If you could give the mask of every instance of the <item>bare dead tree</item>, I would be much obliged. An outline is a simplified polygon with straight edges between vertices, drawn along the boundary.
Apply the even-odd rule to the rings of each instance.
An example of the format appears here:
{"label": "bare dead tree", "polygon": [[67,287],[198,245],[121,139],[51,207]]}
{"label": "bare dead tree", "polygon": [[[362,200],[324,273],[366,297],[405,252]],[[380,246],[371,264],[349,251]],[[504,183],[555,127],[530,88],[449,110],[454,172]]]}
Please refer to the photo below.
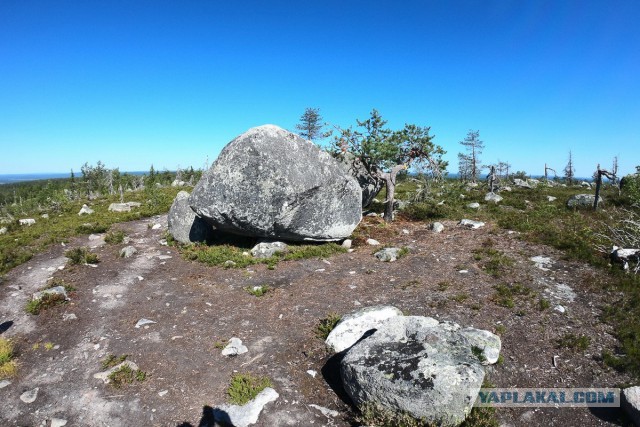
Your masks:
{"label": "bare dead tree", "polygon": [[548,171],[552,171],[554,173],[554,177],[558,177],[557,176],[556,170],[549,167],[548,167],[546,163],[545,162],[544,171],[544,177],[547,182],[548,180]]}
{"label": "bare dead tree", "polygon": [[598,209],[597,208],[600,196],[600,192],[602,181],[602,176],[606,176],[610,180],[614,179],[614,175],[609,171],[600,168],[600,164],[598,164],[596,172],[596,187],[594,205],[594,210]]}

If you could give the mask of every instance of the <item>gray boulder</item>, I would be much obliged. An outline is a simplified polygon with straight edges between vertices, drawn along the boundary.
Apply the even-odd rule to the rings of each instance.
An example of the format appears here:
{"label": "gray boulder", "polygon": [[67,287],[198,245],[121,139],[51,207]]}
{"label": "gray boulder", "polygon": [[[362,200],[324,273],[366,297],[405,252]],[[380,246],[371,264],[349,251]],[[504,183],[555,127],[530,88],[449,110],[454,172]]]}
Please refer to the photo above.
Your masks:
{"label": "gray boulder", "polygon": [[401,252],[401,248],[385,248],[373,254],[378,260],[386,262],[391,262],[396,261],[399,257]]}
{"label": "gray boulder", "polygon": [[189,204],[196,213],[219,230],[240,235],[297,241],[335,241],[349,237],[361,219],[362,206],[362,191],[356,180],[347,174],[338,161],[312,143],[292,133],[273,125],[264,125],[249,130],[232,141],[223,149],[218,158],[197,184],[189,198]]}
{"label": "gray boulder", "polygon": [[515,178],[514,180],[514,184],[516,187],[523,188],[527,188],[531,189],[532,187],[526,180],[518,179],[520,178]]}
{"label": "gray boulder", "polygon": [[185,191],[180,191],[177,195],[169,211],[168,218],[168,231],[173,237],[177,241],[183,244],[187,244],[193,242],[204,242],[213,238],[214,231],[212,226],[195,214],[188,203],[189,193]]}
{"label": "gray boulder", "polygon": [[440,323],[436,319],[414,316],[398,316],[385,321],[372,335],[360,341],[348,350],[341,362],[341,375],[344,388],[356,405],[373,404],[394,413],[406,413],[418,419],[423,419],[428,423],[454,425],[461,423],[469,413],[481,387],[485,372],[480,360],[473,352],[473,344],[459,330],[458,324]]}
{"label": "gray boulder", "polygon": [[442,233],[445,229],[444,225],[442,223],[438,222],[435,222],[431,224],[430,229],[435,233]]}
{"label": "gray boulder", "polygon": [[281,242],[260,242],[253,247],[251,251],[251,255],[256,258],[269,258],[273,256],[277,253],[286,252],[288,251],[288,247],[285,243]]}
{"label": "gray boulder", "polygon": [[131,211],[131,206],[128,205],[130,204],[124,203],[111,203],[108,208],[109,211],[116,212],[127,212]]}
{"label": "gray boulder", "polygon": [[485,223],[480,221],[476,221],[467,219],[462,219],[459,223],[459,225],[469,228],[473,229],[477,229],[485,226]]}
{"label": "gray boulder", "polygon": [[484,200],[488,202],[492,202],[496,204],[502,201],[503,199],[503,197],[495,193],[488,193],[487,195],[486,193]]}
{"label": "gray boulder", "polygon": [[[570,197],[567,202],[567,207],[572,208],[593,208],[595,201],[595,195],[591,194],[578,194]],[[601,195],[599,198],[598,205],[599,206],[605,202]]]}
{"label": "gray boulder", "polygon": [[120,250],[119,255],[122,258],[129,258],[136,254],[138,252],[136,248],[132,246],[126,246]]}

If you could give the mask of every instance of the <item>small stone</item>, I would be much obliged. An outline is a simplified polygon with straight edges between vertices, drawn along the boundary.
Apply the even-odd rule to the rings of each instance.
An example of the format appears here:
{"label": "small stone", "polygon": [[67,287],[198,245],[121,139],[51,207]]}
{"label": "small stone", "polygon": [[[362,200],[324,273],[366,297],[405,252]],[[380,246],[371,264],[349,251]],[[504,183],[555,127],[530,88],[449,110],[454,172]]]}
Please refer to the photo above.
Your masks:
{"label": "small stone", "polygon": [[46,214],[42,214],[41,217],[41,218],[45,219],[49,219],[49,215],[45,213]]}
{"label": "small stone", "polygon": [[19,219],[19,224],[21,225],[25,225],[30,226],[36,223],[35,219],[28,218],[30,219]]}
{"label": "small stone", "polygon": [[407,235],[410,234],[409,230],[405,229],[402,229],[402,233]]}
{"label": "small stone", "polygon": [[478,209],[480,208],[480,204],[476,202],[472,202],[467,205],[467,208],[474,209]]}
{"label": "small stone", "polygon": [[317,371],[313,370],[307,370],[306,372],[311,376],[314,378],[316,377],[317,373]]}
{"label": "small stone", "polygon": [[35,388],[35,389],[27,391],[20,395],[20,400],[28,404],[33,403],[37,398],[39,388]]}
{"label": "small stone", "polygon": [[430,229],[435,233],[439,233],[443,232],[445,228],[443,224],[439,222],[435,222],[431,224]]}
{"label": "small stone", "polygon": [[84,203],[81,209],[78,213],[79,216],[85,215],[89,215],[94,213],[94,210],[89,207],[85,204]]}
{"label": "small stone", "polygon": [[234,337],[229,340],[229,344],[222,350],[222,356],[234,356],[246,353],[248,351],[247,347],[242,344],[242,340],[238,338]]}
{"label": "small stone", "polygon": [[373,246],[377,246],[380,245],[380,242],[374,239],[370,238],[366,240],[366,244]]}
{"label": "small stone", "polygon": [[5,234],[6,234],[8,230],[7,227],[3,227],[1,228],[0,229],[0,235]]}
{"label": "small stone", "polygon": [[235,267],[237,263],[231,260],[228,260],[224,262],[223,266],[226,267]]}
{"label": "small stone", "polygon": [[560,305],[556,305],[554,308],[554,310],[560,313],[565,313],[566,309],[564,306]]}
{"label": "small stone", "polygon": [[127,212],[131,211],[131,207],[129,204],[125,203],[112,203],[108,208],[109,211],[116,212]]}
{"label": "small stone", "polygon": [[138,252],[136,248],[132,246],[128,246],[123,248],[122,248],[119,254],[120,258],[128,258],[132,256]]}
{"label": "small stone", "polygon": [[401,250],[402,249],[396,248],[386,248],[376,252],[374,256],[379,260],[385,262],[392,262],[397,260],[400,254]]}
{"label": "small stone", "polygon": [[485,223],[483,222],[466,219],[462,219],[459,223],[459,225],[469,228],[473,229],[477,229],[485,226]]}
{"label": "small stone", "polygon": [[77,316],[73,313],[64,313],[63,316],[63,321],[66,321],[77,320]]}
{"label": "small stone", "polygon": [[63,427],[67,425],[67,420],[63,419],[56,418],[52,418],[50,427]]}
{"label": "small stone", "polygon": [[143,319],[145,318],[141,319],[136,323],[135,328],[139,328],[142,326],[153,324],[156,324],[157,322],[147,319]]}
{"label": "small stone", "polygon": [[46,295],[58,295],[63,296],[65,300],[69,299],[66,292],[65,288],[62,286],[57,286],[52,288],[46,289],[42,291],[36,292],[32,295],[32,299],[34,300],[38,300],[42,298]]}
{"label": "small stone", "polygon": [[168,390],[164,390],[159,392],[158,391],[158,395],[161,397],[164,397],[168,392]]}
{"label": "small stone", "polygon": [[342,242],[341,246],[346,249],[350,249],[352,245],[352,240],[350,239],[346,239]]}
{"label": "small stone", "polygon": [[496,204],[502,201],[503,199],[503,197],[495,193],[488,193],[487,195],[486,193],[484,200],[488,202],[491,202]]}
{"label": "small stone", "polygon": [[4,388],[12,384],[10,381],[6,380],[2,380],[1,382],[0,380],[0,389]]}
{"label": "small stone", "polygon": [[155,224],[152,226],[152,230],[156,230],[161,228],[161,224]]}
{"label": "small stone", "polygon": [[553,196],[547,196],[547,200],[550,202],[552,202],[556,200],[557,198]]}

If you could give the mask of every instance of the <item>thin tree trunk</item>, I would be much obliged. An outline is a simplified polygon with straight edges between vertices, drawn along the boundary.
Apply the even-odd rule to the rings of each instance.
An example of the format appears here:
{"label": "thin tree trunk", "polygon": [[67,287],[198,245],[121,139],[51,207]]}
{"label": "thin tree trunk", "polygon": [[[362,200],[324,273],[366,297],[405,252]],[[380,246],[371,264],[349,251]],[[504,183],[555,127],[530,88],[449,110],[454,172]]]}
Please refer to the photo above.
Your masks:
{"label": "thin tree trunk", "polygon": [[389,173],[382,174],[382,178],[385,180],[387,193],[387,197],[385,203],[385,207],[384,218],[385,222],[393,222],[393,210],[395,190],[396,178],[399,171],[406,169],[406,166],[403,164],[394,166]]}

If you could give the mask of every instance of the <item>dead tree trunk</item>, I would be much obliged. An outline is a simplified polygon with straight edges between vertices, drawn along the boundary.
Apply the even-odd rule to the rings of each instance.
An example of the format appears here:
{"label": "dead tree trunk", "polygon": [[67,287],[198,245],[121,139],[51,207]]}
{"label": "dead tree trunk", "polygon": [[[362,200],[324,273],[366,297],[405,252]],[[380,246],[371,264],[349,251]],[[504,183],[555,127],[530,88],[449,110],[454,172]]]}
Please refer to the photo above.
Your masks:
{"label": "dead tree trunk", "polygon": [[600,165],[598,164],[596,175],[596,186],[594,204],[594,210],[597,210],[598,205],[600,197],[600,193],[602,181],[602,176],[605,176],[611,180],[614,179],[615,175],[608,171],[600,168]]}
{"label": "dead tree trunk", "polygon": [[385,180],[387,195],[385,202],[385,207],[384,218],[385,222],[393,222],[393,209],[395,192],[396,178],[398,173],[402,170],[406,169],[406,165],[402,164],[403,165],[397,165],[392,168],[390,172],[386,173],[383,173],[381,177]]}

